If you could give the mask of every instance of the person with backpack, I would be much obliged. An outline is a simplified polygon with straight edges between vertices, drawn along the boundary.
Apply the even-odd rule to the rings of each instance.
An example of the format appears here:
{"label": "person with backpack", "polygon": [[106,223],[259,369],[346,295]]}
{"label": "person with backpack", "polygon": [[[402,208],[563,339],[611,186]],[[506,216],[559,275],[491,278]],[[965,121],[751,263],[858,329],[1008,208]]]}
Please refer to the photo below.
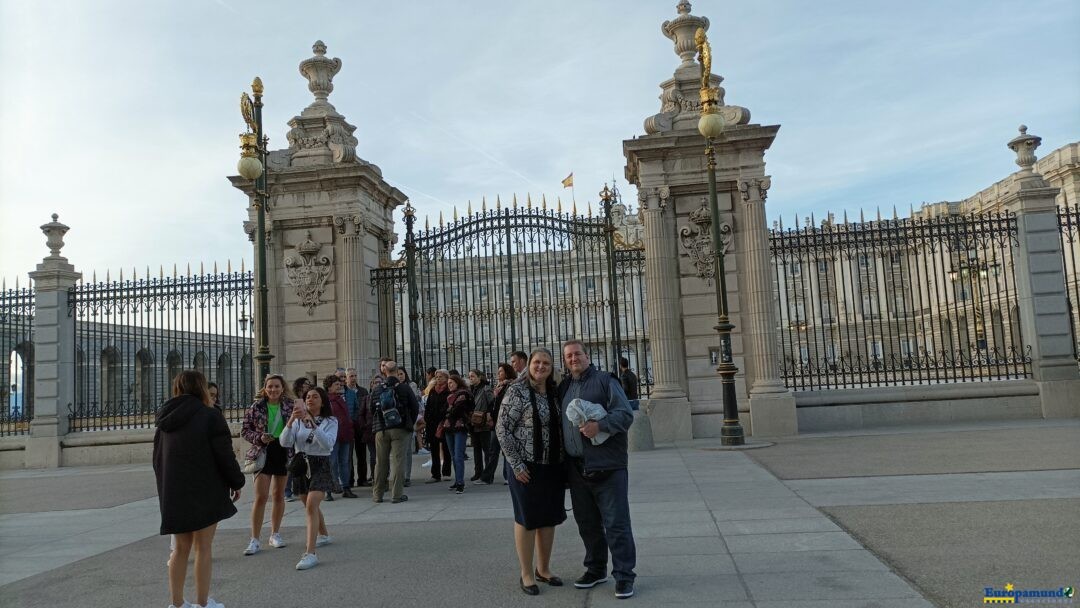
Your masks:
{"label": "person with backpack", "polygon": [[451,373],[447,385],[449,392],[447,399],[446,417],[443,422],[443,433],[451,453],[455,477],[454,483],[449,489],[459,494],[464,494],[464,474],[466,443],[468,436],[468,420],[473,407],[473,399],[468,386],[460,375]]}
{"label": "person with backpack", "polygon": [[403,492],[405,476],[405,451],[410,449],[412,426],[419,414],[419,405],[414,392],[408,385],[400,383],[396,374],[397,364],[390,360],[386,364],[387,376],[371,395],[371,406],[374,412],[373,427],[375,435],[376,453],[375,476],[372,490],[373,502],[382,503],[383,497],[388,488],[388,480],[392,466],[392,503],[396,504],[409,499]]}
{"label": "person with backpack", "polygon": [[470,390],[474,401],[474,406],[470,415],[470,435],[473,451],[473,475],[470,480],[475,483],[482,477],[491,445],[491,437],[495,419],[492,414],[494,395],[484,372],[478,369],[474,369],[469,372],[468,378]]}

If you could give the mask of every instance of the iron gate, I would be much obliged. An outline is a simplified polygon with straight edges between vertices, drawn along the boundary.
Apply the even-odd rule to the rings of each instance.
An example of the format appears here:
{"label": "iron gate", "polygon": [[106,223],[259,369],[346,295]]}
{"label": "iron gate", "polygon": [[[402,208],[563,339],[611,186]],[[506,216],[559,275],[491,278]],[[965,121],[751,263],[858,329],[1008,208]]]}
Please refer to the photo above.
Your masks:
{"label": "iron gate", "polygon": [[612,208],[621,205],[614,190],[605,199],[600,217],[547,208],[547,204],[518,206],[516,199],[504,208],[498,198],[494,210],[486,207],[446,223],[417,230],[415,212],[410,205],[405,210],[406,233],[403,259],[391,267],[372,270],[372,284],[379,303],[380,346],[383,353],[407,364],[413,377],[420,377],[427,366],[465,371],[476,368],[491,373],[512,351],[546,347],[558,358],[562,341],[580,338],[598,369],[615,371],[619,355],[627,358],[638,377],[642,394],[647,396],[651,382],[651,358],[645,321],[644,250],[626,247],[612,222]]}

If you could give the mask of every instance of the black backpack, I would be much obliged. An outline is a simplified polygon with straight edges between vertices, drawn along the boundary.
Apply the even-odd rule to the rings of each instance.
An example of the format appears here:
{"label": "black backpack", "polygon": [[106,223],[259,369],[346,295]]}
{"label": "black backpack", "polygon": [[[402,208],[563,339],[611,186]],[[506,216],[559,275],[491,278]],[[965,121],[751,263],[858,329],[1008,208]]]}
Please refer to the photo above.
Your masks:
{"label": "black backpack", "polygon": [[383,418],[385,428],[395,428],[403,425],[404,420],[397,399],[395,387],[387,386],[384,385],[378,396],[377,402],[378,408]]}

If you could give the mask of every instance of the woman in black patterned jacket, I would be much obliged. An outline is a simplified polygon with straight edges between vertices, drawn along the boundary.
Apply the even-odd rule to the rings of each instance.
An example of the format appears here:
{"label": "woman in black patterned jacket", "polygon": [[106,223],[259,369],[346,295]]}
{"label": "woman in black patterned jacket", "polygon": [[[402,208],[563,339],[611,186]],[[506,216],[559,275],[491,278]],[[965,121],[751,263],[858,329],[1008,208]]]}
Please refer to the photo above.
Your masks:
{"label": "woman in black patterned jacket", "polygon": [[[552,377],[553,359],[551,352],[541,348],[533,351],[529,358],[524,379],[508,386],[500,409],[496,426],[496,433],[505,457],[504,476],[508,480],[515,516],[515,542],[521,573],[519,584],[526,594],[535,595],[539,593],[537,581],[560,587],[563,581],[550,572],[550,558],[553,546],[555,527],[565,521],[565,475],[562,463],[563,447],[561,436],[561,410],[556,386]],[[536,555],[536,569],[533,568],[534,551]]]}

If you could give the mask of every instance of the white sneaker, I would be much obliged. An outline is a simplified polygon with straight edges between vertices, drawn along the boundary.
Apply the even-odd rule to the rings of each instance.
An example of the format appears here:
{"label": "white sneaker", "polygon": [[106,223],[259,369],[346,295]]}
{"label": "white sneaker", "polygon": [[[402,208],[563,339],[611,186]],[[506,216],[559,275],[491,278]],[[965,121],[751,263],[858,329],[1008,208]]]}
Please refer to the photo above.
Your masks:
{"label": "white sneaker", "polygon": [[170,604],[168,608],[195,608],[193,605],[186,601],[179,607],[174,606],[176,605]]}
{"label": "white sneaker", "polygon": [[249,543],[243,554],[247,556],[253,555],[257,553],[261,550],[261,545],[258,539],[252,538]]}
{"label": "white sneaker", "polygon": [[430,451],[428,449],[422,448],[416,453],[419,455],[429,455]]}
{"label": "white sneaker", "polygon": [[304,570],[312,568],[318,563],[318,559],[316,553],[304,553],[296,566],[296,570]]}
{"label": "white sneaker", "polygon": [[318,547],[324,546],[332,543],[333,540],[331,536],[327,535],[317,535],[315,546]]}
{"label": "white sneaker", "polygon": [[196,604],[191,606],[191,608],[225,608],[224,605],[218,602],[212,598],[208,598],[207,602],[204,606],[200,606]]}
{"label": "white sneaker", "polygon": [[269,539],[269,545],[276,548],[282,548],[286,547],[286,544],[281,537],[279,533],[272,533]]}

